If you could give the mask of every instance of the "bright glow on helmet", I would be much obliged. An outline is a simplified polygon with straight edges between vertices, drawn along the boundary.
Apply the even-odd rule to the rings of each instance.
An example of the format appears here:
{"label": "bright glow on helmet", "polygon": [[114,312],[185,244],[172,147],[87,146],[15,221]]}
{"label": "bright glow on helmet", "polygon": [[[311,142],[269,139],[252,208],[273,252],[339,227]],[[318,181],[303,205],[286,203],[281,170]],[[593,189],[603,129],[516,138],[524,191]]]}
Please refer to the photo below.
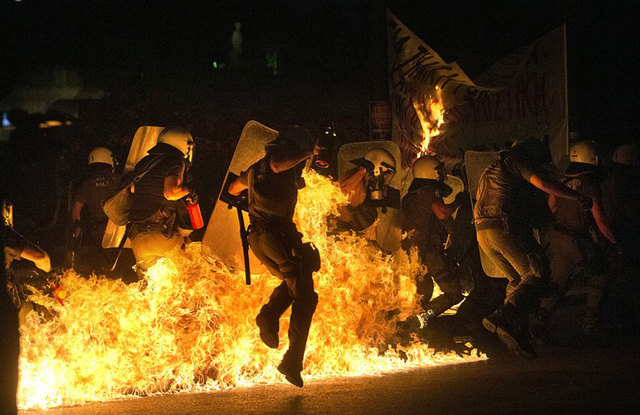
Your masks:
{"label": "bright glow on helmet", "polygon": [[413,179],[424,179],[442,181],[446,179],[446,175],[444,169],[444,165],[435,155],[426,155],[416,160],[412,168]]}
{"label": "bright glow on helmet", "polygon": [[116,164],[115,158],[111,150],[107,148],[103,147],[96,147],[89,153],[88,158],[88,163],[89,165],[97,163],[101,163],[108,164],[114,168]]}
{"label": "bright glow on helmet", "polygon": [[158,135],[158,142],[168,144],[182,152],[187,159],[192,160],[194,143],[193,138],[189,132],[179,127],[167,127]]}
{"label": "bright glow on helmet", "polygon": [[576,163],[581,163],[593,165],[598,165],[598,154],[595,147],[594,143],[590,141],[580,141],[571,146],[570,153],[570,161]]}
{"label": "bright glow on helmet", "polygon": [[395,159],[391,153],[384,149],[377,148],[368,151],[364,156],[364,159],[370,162],[373,167],[372,172],[374,176],[384,175],[387,173],[396,173],[396,163]]}

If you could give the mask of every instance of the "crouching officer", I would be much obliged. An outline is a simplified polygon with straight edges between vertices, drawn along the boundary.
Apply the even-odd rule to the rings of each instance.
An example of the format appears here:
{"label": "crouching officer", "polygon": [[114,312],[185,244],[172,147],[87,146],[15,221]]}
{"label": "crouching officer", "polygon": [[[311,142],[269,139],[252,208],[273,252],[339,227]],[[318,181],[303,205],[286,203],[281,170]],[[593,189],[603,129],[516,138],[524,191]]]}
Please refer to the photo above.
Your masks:
{"label": "crouching officer", "polygon": [[576,200],[585,207],[591,207],[591,198],[566,187],[557,181],[546,179],[542,169],[545,164],[550,164],[551,158],[546,142],[533,138],[515,141],[511,149],[500,153],[500,159],[488,166],[480,177],[474,216],[479,247],[509,281],[505,302],[497,311],[483,319],[483,324],[487,330],[498,335],[510,350],[523,357],[536,358],[529,334],[529,313],[535,310],[549,278],[549,269],[547,259],[533,235],[535,211],[531,208],[538,205],[541,211],[544,207],[536,196],[536,188],[550,195]]}
{"label": "crouching officer", "polygon": [[[443,164],[436,156],[428,155],[417,160],[412,167],[413,180],[407,194],[402,200],[403,218],[403,230],[408,236],[403,242],[405,249],[414,246],[418,246],[421,259],[427,267],[428,273],[416,279],[417,292],[422,295],[421,305],[426,312],[421,316],[427,319],[436,317],[458,302],[462,301],[463,297],[458,276],[452,273],[445,257],[444,243],[451,231],[452,215],[468,195],[463,192],[456,195],[456,200],[450,204],[446,204],[443,199],[451,193],[451,188],[444,183],[446,177]],[[433,281],[437,283],[443,294],[431,300],[434,288]]]}
{"label": "crouching officer", "polygon": [[298,189],[305,187],[301,175],[306,160],[317,154],[320,149],[308,130],[294,125],[283,130],[274,141],[268,145],[265,157],[253,165],[230,184],[227,192],[237,197],[248,188],[248,206],[250,222],[249,244],[254,254],[272,273],[284,281],[272,293],[268,301],[262,308],[256,319],[262,341],[270,348],[278,348],[279,317],[292,305],[292,311],[289,329],[289,347],[277,369],[291,383],[299,387],[303,386],[302,372],[304,354],[311,321],[319,298],[314,289],[312,273],[319,268],[319,256],[311,244],[302,244],[301,235],[292,220],[297,200]]}
{"label": "crouching officer", "polygon": [[145,271],[158,260],[183,245],[187,220],[186,207],[180,199],[187,197],[195,199],[195,195],[186,184],[194,143],[190,133],[180,128],[165,128],[159,135],[157,145],[149,150],[147,155],[135,167],[133,174],[138,176],[146,171],[139,181],[132,186],[132,194],[129,235],[133,252],[137,264],[138,276],[142,277]]}
{"label": "crouching officer", "polygon": [[[69,244],[70,265],[81,272],[100,271],[105,271],[110,260],[101,245],[108,219],[101,206],[101,202],[116,190],[118,183],[118,178],[114,171],[116,163],[112,151],[104,147],[96,147],[88,155],[88,169],[84,178],[75,190],[71,215],[71,226]],[[79,257],[79,262],[75,259],[77,252]]]}
{"label": "crouching officer", "polygon": [[580,193],[592,198],[592,206],[590,211],[586,211],[577,201],[549,195],[548,203],[554,217],[554,224],[543,236],[549,247],[548,254],[552,280],[555,290],[554,294],[542,300],[538,314],[532,323],[532,332],[543,339],[547,338],[548,321],[562,295],[568,290],[571,278],[577,266],[582,263],[589,286],[589,292],[587,304],[587,310],[583,324],[583,334],[588,337],[595,334],[599,305],[606,281],[607,271],[607,261],[602,245],[602,235],[615,246],[617,242],[607,216],[603,213],[600,191],[601,172],[598,166],[598,155],[593,142],[581,141],[572,146],[570,152],[570,163],[561,181],[566,186]]}

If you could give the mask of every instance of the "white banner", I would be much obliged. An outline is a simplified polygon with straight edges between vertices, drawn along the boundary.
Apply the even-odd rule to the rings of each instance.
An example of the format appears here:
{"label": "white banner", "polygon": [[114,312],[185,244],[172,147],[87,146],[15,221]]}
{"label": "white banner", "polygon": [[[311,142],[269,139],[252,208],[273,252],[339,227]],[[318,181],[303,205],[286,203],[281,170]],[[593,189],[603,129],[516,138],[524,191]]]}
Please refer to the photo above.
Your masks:
{"label": "white banner", "polygon": [[429,150],[445,157],[462,158],[465,150],[495,151],[508,145],[515,139],[532,136],[541,139],[548,137],[553,158],[557,162],[567,151],[568,126],[566,80],[565,30],[563,26],[549,33],[513,54],[499,61],[472,82],[455,62],[447,63],[433,50],[388,12],[387,16],[390,93],[394,121],[393,138],[399,145],[403,154],[403,165],[411,165],[424,146],[425,135],[430,137]]}

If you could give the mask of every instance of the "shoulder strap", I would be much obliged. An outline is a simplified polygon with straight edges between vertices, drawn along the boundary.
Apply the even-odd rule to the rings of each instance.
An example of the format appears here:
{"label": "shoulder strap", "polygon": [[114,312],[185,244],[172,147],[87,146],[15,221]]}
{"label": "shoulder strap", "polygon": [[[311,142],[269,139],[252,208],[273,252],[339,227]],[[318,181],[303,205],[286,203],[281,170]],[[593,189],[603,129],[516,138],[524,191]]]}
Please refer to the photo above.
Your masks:
{"label": "shoulder strap", "polygon": [[144,176],[166,158],[166,154],[161,154],[150,162],[150,164],[133,178],[131,184],[139,182]]}

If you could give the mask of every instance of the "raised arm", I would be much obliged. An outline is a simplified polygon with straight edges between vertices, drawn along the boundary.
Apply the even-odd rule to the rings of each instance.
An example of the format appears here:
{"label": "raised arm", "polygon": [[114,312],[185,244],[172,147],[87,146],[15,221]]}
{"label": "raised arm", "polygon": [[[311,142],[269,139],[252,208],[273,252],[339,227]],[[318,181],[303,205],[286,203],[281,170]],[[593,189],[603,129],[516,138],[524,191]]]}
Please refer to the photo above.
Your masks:
{"label": "raised arm", "polygon": [[591,198],[588,197],[565,186],[558,181],[545,179],[536,174],[532,174],[529,180],[532,185],[550,195],[578,201],[583,204],[591,205]]}
{"label": "raised arm", "polygon": [[269,163],[270,167],[274,173],[279,173],[290,169],[296,166],[300,163],[318,154],[323,149],[316,144],[312,150],[298,150],[290,153],[284,152],[274,152],[270,159]]}

